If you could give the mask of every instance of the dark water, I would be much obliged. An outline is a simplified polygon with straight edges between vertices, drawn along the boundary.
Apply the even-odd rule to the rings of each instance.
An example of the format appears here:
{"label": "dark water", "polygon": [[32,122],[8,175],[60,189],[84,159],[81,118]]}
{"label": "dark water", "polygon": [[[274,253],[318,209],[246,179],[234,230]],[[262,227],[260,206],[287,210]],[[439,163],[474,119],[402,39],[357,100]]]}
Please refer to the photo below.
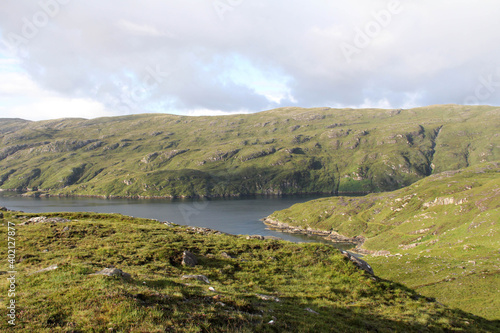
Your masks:
{"label": "dark water", "polygon": [[253,235],[274,236],[294,242],[319,242],[333,244],[319,237],[288,234],[270,230],[261,220],[275,211],[287,208],[296,203],[304,202],[320,197],[318,196],[262,197],[239,198],[235,199],[185,200],[163,200],[159,199],[151,200],[75,198],[26,198],[3,192],[0,196],[0,206],[4,206],[8,209],[33,213],[56,212],[82,212],[119,213],[124,215],[154,219],[161,221],[168,221],[178,224],[210,228],[231,234],[240,235]]}

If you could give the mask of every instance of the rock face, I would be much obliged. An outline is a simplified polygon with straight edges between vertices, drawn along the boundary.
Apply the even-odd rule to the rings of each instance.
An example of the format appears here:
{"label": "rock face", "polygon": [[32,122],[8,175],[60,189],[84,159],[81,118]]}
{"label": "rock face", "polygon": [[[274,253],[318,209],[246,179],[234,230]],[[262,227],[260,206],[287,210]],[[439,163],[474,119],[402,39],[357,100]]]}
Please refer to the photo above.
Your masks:
{"label": "rock face", "polygon": [[188,251],[185,251],[183,252],[182,265],[185,266],[193,267],[197,265],[198,261],[197,257],[192,253]]}
{"label": "rock face", "polygon": [[357,266],[362,269],[368,273],[372,275],[374,275],[374,272],[372,268],[368,263],[361,259],[356,257],[345,251],[342,251],[342,254],[351,261]]}

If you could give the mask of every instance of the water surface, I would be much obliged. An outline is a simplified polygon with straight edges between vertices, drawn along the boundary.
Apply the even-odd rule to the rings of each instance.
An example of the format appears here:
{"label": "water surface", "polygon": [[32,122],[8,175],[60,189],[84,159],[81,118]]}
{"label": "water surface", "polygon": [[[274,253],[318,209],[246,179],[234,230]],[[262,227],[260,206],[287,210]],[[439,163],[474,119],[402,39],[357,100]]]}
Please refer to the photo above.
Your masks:
{"label": "water surface", "polygon": [[266,225],[260,220],[275,211],[287,208],[296,203],[305,202],[321,196],[254,197],[223,199],[182,199],[177,200],[161,199],[108,199],[86,198],[61,198],[57,197],[41,198],[31,198],[21,197],[4,191],[0,196],[0,206],[4,206],[9,209],[31,213],[62,212],[80,212],[119,213],[124,215],[168,221],[182,225],[205,227],[236,235],[253,235],[274,236],[294,242],[310,242],[314,241],[333,244],[319,237],[302,235],[293,235],[267,229]]}

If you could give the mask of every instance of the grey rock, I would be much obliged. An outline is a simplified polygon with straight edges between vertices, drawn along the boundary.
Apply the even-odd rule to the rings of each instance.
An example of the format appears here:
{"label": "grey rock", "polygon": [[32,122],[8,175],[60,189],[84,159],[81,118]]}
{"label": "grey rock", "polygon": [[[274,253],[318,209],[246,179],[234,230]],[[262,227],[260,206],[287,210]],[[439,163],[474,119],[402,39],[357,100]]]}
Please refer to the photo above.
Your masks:
{"label": "grey rock", "polygon": [[260,294],[256,294],[257,297],[263,300],[267,301],[271,301],[280,302],[279,298],[278,298],[274,296]]}
{"label": "grey rock", "polygon": [[256,239],[263,240],[264,238],[263,236],[259,235],[250,235],[246,237],[247,241],[249,239]]}
{"label": "grey rock", "polygon": [[209,279],[204,275],[184,275],[180,278],[183,279],[195,279],[205,283],[208,284],[210,283]]}
{"label": "grey rock", "polygon": [[115,268],[106,268],[93,274],[90,275],[99,275],[114,276],[118,276],[126,279],[130,279],[131,277],[132,276],[128,273],[126,273],[119,269]]}
{"label": "grey rock", "polygon": [[39,216],[37,217],[29,218],[28,223],[34,223],[32,224],[41,223],[61,223],[70,222],[70,220],[59,217],[55,217],[49,218],[45,216]]}
{"label": "grey rock", "polygon": [[235,257],[225,252],[222,252],[221,255],[223,258],[230,259],[234,259]]}
{"label": "grey rock", "polygon": [[184,251],[183,253],[182,264],[184,266],[195,267],[193,266],[197,265],[198,261],[197,257],[192,253],[188,251]]}
{"label": "grey rock", "polygon": [[368,263],[361,259],[356,257],[345,251],[342,251],[342,254],[351,261],[357,266],[362,269],[368,273],[372,275],[374,275],[374,272],[372,268]]}

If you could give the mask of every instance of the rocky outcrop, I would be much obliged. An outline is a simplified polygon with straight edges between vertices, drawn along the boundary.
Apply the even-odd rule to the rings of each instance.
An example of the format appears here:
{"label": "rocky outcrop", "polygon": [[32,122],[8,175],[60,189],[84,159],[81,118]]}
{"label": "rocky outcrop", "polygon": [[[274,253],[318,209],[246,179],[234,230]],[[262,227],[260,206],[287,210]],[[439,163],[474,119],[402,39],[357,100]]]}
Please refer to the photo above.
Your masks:
{"label": "rocky outcrop", "polygon": [[357,236],[352,238],[344,236],[333,231],[328,231],[320,230],[309,228],[305,228],[293,226],[288,225],[288,224],[273,220],[269,218],[266,218],[262,221],[269,226],[269,229],[287,233],[296,234],[301,234],[321,236],[327,240],[338,243],[352,243],[358,246],[362,245],[365,239]]}
{"label": "rocky outcrop", "polygon": [[198,261],[197,257],[192,253],[188,251],[184,251],[183,254],[182,261],[182,265],[185,266],[193,267],[197,265]]}
{"label": "rocky outcrop", "polygon": [[363,270],[372,275],[374,275],[374,272],[372,268],[368,263],[361,259],[353,255],[346,251],[342,251],[342,254],[348,259],[352,262],[358,267]]}
{"label": "rocky outcrop", "polygon": [[28,221],[18,224],[21,225],[25,225],[43,223],[62,223],[71,222],[71,220],[66,219],[59,217],[52,217],[50,218],[46,216],[39,216],[37,217],[33,217],[28,220]]}

